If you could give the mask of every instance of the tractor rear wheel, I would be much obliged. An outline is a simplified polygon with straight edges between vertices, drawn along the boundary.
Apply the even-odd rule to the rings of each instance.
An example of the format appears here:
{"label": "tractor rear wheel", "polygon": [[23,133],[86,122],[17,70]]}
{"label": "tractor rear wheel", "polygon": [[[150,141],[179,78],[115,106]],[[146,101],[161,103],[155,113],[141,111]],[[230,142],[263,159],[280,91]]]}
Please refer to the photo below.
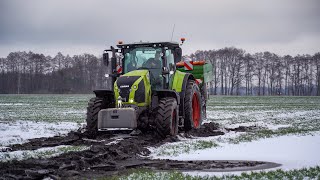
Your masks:
{"label": "tractor rear wheel", "polygon": [[177,102],[175,98],[169,97],[165,97],[167,98],[162,98],[159,102],[159,104],[156,111],[155,121],[156,131],[158,135],[162,138],[164,138],[168,135],[173,136],[177,134],[178,132],[178,114],[179,112]]}
{"label": "tractor rear wheel", "polygon": [[199,128],[202,122],[202,107],[201,96],[199,88],[197,84],[193,80],[189,80],[187,86],[184,101],[184,109],[185,113],[184,126],[185,131],[188,131],[194,128],[197,129]]}
{"label": "tractor rear wheel", "polygon": [[98,122],[98,114],[101,109],[103,109],[107,108],[107,104],[105,100],[102,98],[94,97],[96,98],[91,98],[88,104],[87,111],[87,115],[86,119],[87,125],[87,130],[89,138],[95,138],[98,132],[98,126],[97,128]]}

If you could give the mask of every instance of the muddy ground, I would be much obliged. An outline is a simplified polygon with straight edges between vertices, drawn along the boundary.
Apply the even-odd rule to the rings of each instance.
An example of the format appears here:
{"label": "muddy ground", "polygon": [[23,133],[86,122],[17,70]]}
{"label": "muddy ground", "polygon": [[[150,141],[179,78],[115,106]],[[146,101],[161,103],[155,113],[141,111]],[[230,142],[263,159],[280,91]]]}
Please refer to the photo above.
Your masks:
{"label": "muddy ground", "polygon": [[[60,145],[80,145],[91,146],[88,150],[77,152],[71,152],[59,155],[60,156],[44,159],[30,159],[19,161],[0,162],[0,179],[42,179],[48,177],[52,179],[71,178],[71,179],[88,178],[109,177],[113,175],[119,175],[127,173],[130,169],[139,168],[150,169],[158,171],[176,170],[181,171],[220,171],[249,170],[266,168],[276,166],[276,164],[266,162],[252,161],[185,161],[163,160],[151,160],[145,157],[151,154],[147,147],[156,147],[168,142],[180,141],[176,137],[172,137],[165,139],[160,139],[151,132],[147,134],[143,134],[138,136],[114,135],[106,133],[100,133],[97,138],[93,140],[87,138],[86,133],[83,133],[79,132],[70,132],[67,136],[59,137],[43,138],[31,139],[28,143],[11,145],[9,151],[26,150],[33,150],[45,147],[52,147]],[[220,135],[225,134],[219,128],[218,124],[214,123],[206,123],[199,129],[193,130],[183,136],[190,138],[195,136],[204,137]],[[120,136],[124,139],[114,143],[114,138]],[[228,131],[246,131],[242,128],[238,129],[228,129]]]}

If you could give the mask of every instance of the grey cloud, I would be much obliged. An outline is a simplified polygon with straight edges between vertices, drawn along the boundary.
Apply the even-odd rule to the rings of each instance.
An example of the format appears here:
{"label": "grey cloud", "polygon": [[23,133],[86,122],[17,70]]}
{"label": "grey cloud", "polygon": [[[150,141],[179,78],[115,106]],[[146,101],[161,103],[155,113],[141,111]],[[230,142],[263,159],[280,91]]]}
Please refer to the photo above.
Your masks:
{"label": "grey cloud", "polygon": [[[0,6],[0,38],[2,49],[7,49],[14,46],[44,48],[52,48],[52,46],[63,47],[71,46],[75,48],[87,46],[99,47],[105,45],[112,45],[119,39],[129,42],[143,40],[143,41],[170,40],[173,23],[176,24],[174,39],[176,40],[184,35],[194,46],[190,45],[190,49],[199,49],[203,45],[207,47],[211,45],[214,48],[221,48],[227,45],[237,45],[255,49],[257,45],[264,44],[261,48],[265,48],[274,44],[287,45],[297,40],[307,36],[317,40],[320,38],[319,1],[315,0],[304,1],[296,0],[265,0],[261,1],[253,0],[199,0],[195,1],[177,0],[164,0],[160,1],[148,0],[125,0],[121,1],[85,0],[51,0],[31,0],[27,1],[7,0],[2,0]],[[0,52],[2,56],[9,52]]]}

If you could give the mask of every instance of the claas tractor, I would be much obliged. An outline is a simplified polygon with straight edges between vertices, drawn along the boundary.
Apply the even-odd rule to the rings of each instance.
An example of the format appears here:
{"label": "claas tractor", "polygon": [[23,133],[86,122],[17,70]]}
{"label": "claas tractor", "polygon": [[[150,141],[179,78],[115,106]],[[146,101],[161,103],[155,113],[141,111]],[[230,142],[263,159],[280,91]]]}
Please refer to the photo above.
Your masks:
{"label": "claas tractor", "polygon": [[199,128],[206,115],[207,89],[207,85],[212,79],[212,65],[203,61],[182,61],[182,51],[181,46],[185,40],[181,37],[181,43],[173,42],[143,42],[127,44],[120,42],[117,45],[117,49],[111,46],[110,49],[104,50],[103,57],[103,64],[109,68],[112,73],[104,75],[110,79],[113,85],[111,89],[94,90],[95,96],[88,103],[86,120],[87,124],[87,131],[90,136],[94,138],[99,131],[133,130],[131,132],[141,132],[152,131],[162,138],[176,135],[180,129],[186,132],[194,128]]}

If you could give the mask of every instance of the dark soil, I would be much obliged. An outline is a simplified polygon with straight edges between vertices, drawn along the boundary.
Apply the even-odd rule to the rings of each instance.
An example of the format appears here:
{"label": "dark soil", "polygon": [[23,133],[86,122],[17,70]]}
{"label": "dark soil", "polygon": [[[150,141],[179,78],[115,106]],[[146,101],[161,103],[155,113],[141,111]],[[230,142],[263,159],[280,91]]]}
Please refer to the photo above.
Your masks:
{"label": "dark soil", "polygon": [[[156,147],[167,142],[174,142],[179,140],[175,137],[169,137],[165,139],[160,139],[151,133],[146,134],[142,134],[138,136],[123,136],[124,139],[114,144],[107,144],[115,140],[111,137],[120,136],[101,132],[95,140],[88,139],[86,133],[74,132],[70,132],[67,136],[61,137],[41,138],[33,139],[24,144],[17,144],[10,146],[10,151],[23,150],[33,150],[44,147],[51,147],[61,145],[83,145],[90,146],[90,149],[79,152],[73,152],[65,153],[59,156],[45,159],[29,159],[21,161],[0,162],[0,179],[42,179],[48,177],[55,179],[70,179],[108,177],[114,175],[123,174],[129,170],[136,168],[142,168],[156,170],[171,170],[188,171],[192,170],[215,171],[226,169],[232,170],[244,168],[254,169],[268,163],[255,161],[184,161],[162,160],[150,160],[144,156],[151,154],[147,147]],[[224,133],[218,130],[218,124],[212,123],[206,123],[200,129],[189,131],[188,135],[201,137],[221,135]]]}
{"label": "dark soil", "polygon": [[211,136],[224,135],[224,132],[220,131],[219,128],[219,124],[217,123],[209,122],[211,123],[206,123],[202,125],[199,129],[193,129],[187,133],[193,136],[202,137],[207,137]]}
{"label": "dark soil", "polygon": [[229,131],[244,132],[252,131],[262,128],[260,127],[255,125],[253,126],[241,126],[234,128],[224,128],[228,131]]}

